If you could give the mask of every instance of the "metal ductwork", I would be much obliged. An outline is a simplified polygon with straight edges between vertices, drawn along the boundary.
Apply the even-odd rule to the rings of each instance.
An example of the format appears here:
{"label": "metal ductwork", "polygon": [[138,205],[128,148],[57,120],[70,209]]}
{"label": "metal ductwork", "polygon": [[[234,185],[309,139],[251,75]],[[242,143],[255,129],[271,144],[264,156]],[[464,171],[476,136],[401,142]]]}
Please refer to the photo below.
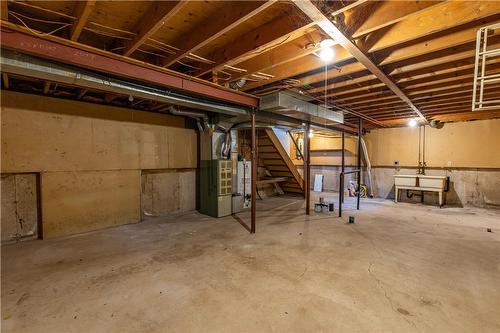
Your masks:
{"label": "metal ductwork", "polygon": [[1,62],[2,71],[8,73],[37,78],[70,85],[112,93],[136,97],[184,107],[236,116],[239,115],[248,115],[249,109],[245,107],[225,104],[168,90],[108,77],[71,66],[65,66],[46,60],[19,53],[4,49],[2,49]]}
{"label": "metal ductwork", "polygon": [[207,114],[203,112],[191,111],[180,110],[176,107],[174,106],[170,106],[169,108],[168,106],[168,111],[172,114],[182,116],[198,119],[208,120],[208,116]]}
{"label": "metal ductwork", "polygon": [[229,86],[231,88],[236,90],[242,88],[246,83],[246,79],[242,78],[230,83]]}
{"label": "metal ductwork", "polygon": [[260,110],[267,111],[287,116],[293,118],[325,125],[333,125],[337,123],[343,123],[344,119],[343,114],[306,101],[300,96],[300,95],[290,92],[281,91],[261,97]]}
{"label": "metal ductwork", "polygon": [[209,119],[207,114],[203,112],[193,111],[189,111],[179,110],[177,106],[172,105],[168,107],[168,110],[171,114],[181,116],[188,117],[196,120],[197,128],[198,126],[199,131],[203,131],[208,128],[208,119]]}

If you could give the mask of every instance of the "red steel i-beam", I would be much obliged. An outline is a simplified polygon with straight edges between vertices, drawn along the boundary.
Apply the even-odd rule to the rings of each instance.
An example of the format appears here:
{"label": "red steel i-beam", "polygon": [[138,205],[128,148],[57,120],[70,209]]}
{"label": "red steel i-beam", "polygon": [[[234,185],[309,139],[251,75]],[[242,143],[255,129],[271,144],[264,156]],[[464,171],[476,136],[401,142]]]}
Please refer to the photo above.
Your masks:
{"label": "red steel i-beam", "polygon": [[118,77],[132,79],[170,88],[182,92],[200,95],[216,100],[238,104],[250,107],[258,107],[259,99],[254,96],[234,91],[185,75],[164,69],[126,57],[54,36],[42,36],[34,35],[24,29],[6,21],[1,21],[2,28],[0,37],[1,47],[43,58],[96,71],[114,75]]}

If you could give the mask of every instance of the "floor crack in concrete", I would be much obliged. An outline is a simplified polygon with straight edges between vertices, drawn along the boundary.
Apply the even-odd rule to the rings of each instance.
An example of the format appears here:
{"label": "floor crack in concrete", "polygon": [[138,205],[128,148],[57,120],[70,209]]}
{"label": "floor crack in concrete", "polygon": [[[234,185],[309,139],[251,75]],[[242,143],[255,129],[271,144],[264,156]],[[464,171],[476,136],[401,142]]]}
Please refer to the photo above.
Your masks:
{"label": "floor crack in concrete", "polygon": [[304,276],[308,269],[308,265],[306,262],[305,266],[304,271],[300,274],[298,278],[299,280]]}
{"label": "floor crack in concrete", "polygon": [[[391,307],[394,312],[400,313],[395,307],[391,298],[388,294],[387,291],[382,284],[381,280],[375,276],[372,270],[373,263],[371,261],[369,264],[368,271],[370,276],[376,281],[377,285],[378,288],[383,292],[384,296],[387,300]],[[403,318],[406,322],[412,326],[419,332],[421,332],[414,322],[403,316]]]}

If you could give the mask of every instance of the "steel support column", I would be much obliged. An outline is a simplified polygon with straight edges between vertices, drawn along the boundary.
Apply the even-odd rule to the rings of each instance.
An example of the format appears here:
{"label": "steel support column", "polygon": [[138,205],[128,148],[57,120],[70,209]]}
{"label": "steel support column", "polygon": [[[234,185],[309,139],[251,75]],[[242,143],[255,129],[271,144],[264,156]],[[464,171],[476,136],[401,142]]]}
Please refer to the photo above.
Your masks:
{"label": "steel support column", "polygon": [[255,234],[256,226],[256,195],[257,191],[256,187],[257,175],[257,150],[256,127],[256,110],[252,110],[251,117],[251,156],[252,160],[251,167],[251,228],[250,232]]}
{"label": "steel support column", "polygon": [[305,155],[304,164],[304,192],[306,204],[305,212],[307,216],[310,214],[310,140],[309,136],[310,130],[310,123],[307,123],[305,128],[304,135],[304,151]]}
{"label": "steel support column", "polygon": [[342,131],[341,140],[341,171],[339,179],[339,201],[338,205],[339,217],[343,216],[342,215],[342,204],[343,200],[344,184],[345,161],[345,131]]}
{"label": "steel support column", "polygon": [[362,119],[358,117],[358,131],[357,152],[357,163],[356,170],[360,170],[357,174],[357,210],[359,210],[360,206],[361,181],[361,148],[362,128]]}

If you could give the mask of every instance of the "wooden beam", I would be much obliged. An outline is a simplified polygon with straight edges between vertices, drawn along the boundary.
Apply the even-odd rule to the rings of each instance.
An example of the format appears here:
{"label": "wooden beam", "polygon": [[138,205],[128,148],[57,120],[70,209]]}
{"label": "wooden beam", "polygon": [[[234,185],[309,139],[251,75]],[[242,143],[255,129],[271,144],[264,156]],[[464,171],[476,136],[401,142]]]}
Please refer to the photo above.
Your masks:
{"label": "wooden beam", "polygon": [[424,116],[406,95],[386,74],[371,61],[369,57],[362,52],[351,39],[344,35],[331,21],[327,19],[321,11],[310,1],[294,0],[295,5],[303,11],[313,22],[317,22],[320,27],[332,38],[346,49],[361,63],[390,89],[395,94],[409,105],[409,106],[422,120],[426,121]]}
{"label": "wooden beam", "polygon": [[[420,96],[415,96],[414,99],[417,103],[420,101],[430,101],[445,100],[451,97],[456,97],[462,95],[462,96],[467,95],[472,93],[471,88],[469,87],[465,87],[463,88],[455,88],[433,93],[425,93]],[[496,87],[491,87],[488,91],[492,89],[499,89]]]}
{"label": "wooden beam", "polygon": [[368,113],[372,111],[380,110],[384,109],[396,111],[407,110],[408,108],[406,104],[396,104],[390,103],[384,104],[386,103],[380,103],[380,105],[374,106],[368,105],[370,106],[360,107],[356,107],[356,111],[363,113]]}
{"label": "wooden beam", "polygon": [[[431,67],[422,68],[424,74],[414,75],[411,72],[407,73],[404,72],[397,75],[391,76],[394,80],[401,88],[410,89],[421,87],[425,87],[431,84],[442,82],[447,82],[466,78],[473,74],[473,60],[472,58],[471,63],[460,66],[442,69]],[[376,87],[378,80],[368,80],[372,77],[368,75],[352,80],[340,81],[327,86],[327,96],[339,96],[357,91],[363,90],[363,86],[366,89],[372,89]],[[324,93],[324,87],[319,87],[314,89],[308,90],[308,92],[313,91],[317,93]],[[489,64],[500,63],[500,59],[489,62]]]}
{"label": "wooden beam", "polygon": [[76,20],[73,24],[71,30],[70,40],[77,41],[83,29],[86,24],[91,13],[95,5],[96,0],[88,0],[84,1],[77,1],[74,15],[76,16]]}
{"label": "wooden beam", "polygon": [[43,90],[43,94],[45,94],[45,95],[49,93],[50,89],[51,82],[49,81],[45,81],[44,84]]}
{"label": "wooden beam", "polygon": [[398,99],[397,100],[380,102],[370,103],[367,105],[358,105],[356,108],[357,111],[362,112],[380,107],[390,108],[395,107],[406,108],[407,104]]}
{"label": "wooden beam", "polygon": [[[466,94],[461,93],[461,94],[455,97],[448,97],[416,103],[422,111],[438,107],[447,106],[453,105],[459,103],[466,103],[466,105],[470,105],[472,98],[472,93]],[[397,105],[393,106],[385,105],[381,105],[379,106],[371,106],[363,108],[356,108],[358,111],[368,115],[374,114],[378,114],[386,112],[402,112],[410,110],[406,105]],[[485,98],[492,98],[496,99],[500,98],[500,92],[490,90],[485,94]]]}
{"label": "wooden beam", "polygon": [[269,70],[275,67],[293,60],[299,59],[318,51],[320,47],[319,44],[323,37],[321,33],[312,27],[310,32],[306,31],[304,35],[269,50],[263,50],[263,53],[237,64],[237,67],[245,70],[246,72],[236,76],[231,77],[229,81],[235,81],[241,78],[247,77],[251,77],[252,74]]}
{"label": "wooden beam", "polygon": [[9,77],[7,73],[2,73],[2,77],[3,83],[5,89],[9,89]]}
{"label": "wooden beam", "polygon": [[[332,83],[327,85],[326,88],[327,91],[338,90],[342,91],[342,88],[346,87],[355,86],[366,84],[371,84],[379,81],[376,76],[366,71],[365,73],[366,75],[354,78],[351,78]],[[325,89],[325,85],[313,88],[307,89],[307,92],[312,94],[317,93],[324,93]]]}
{"label": "wooden beam", "polygon": [[[329,16],[334,17],[341,14],[353,9],[359,6],[368,1],[369,0],[356,0],[358,1],[354,1],[347,5],[346,5],[334,10],[334,11],[329,13]],[[344,2],[340,1],[331,1],[331,4],[334,5],[339,3],[341,4]]]}
{"label": "wooden beam", "polygon": [[299,20],[290,20],[290,15],[285,15],[274,20],[238,37],[237,41],[229,43],[223,47],[212,52],[206,57],[216,62],[211,65],[203,65],[201,70],[195,75],[198,77],[202,76],[214,70],[219,70],[226,65],[235,65],[247,60],[263,52],[268,51],[277,46],[292,40],[301,36],[314,27],[313,23],[304,24]]}
{"label": "wooden beam", "polygon": [[363,41],[361,45],[362,49],[371,52],[399,44],[448,29],[493,15],[497,15],[500,11],[500,2],[496,1],[447,1],[422,12],[417,15],[413,15],[408,18],[393,25],[388,29],[379,30],[367,36]]}
{"label": "wooden beam", "polygon": [[1,19],[7,21],[8,21],[9,17],[8,12],[8,1],[6,0],[2,0],[1,3],[1,9],[0,7],[1,13]]}
{"label": "wooden beam", "polygon": [[387,50],[375,52],[375,58],[379,59],[379,65],[385,65],[404,60],[409,59],[443,50],[454,48],[448,52],[453,52],[457,46],[472,44],[475,46],[476,36],[477,30],[484,25],[500,20],[500,14],[488,17],[474,24],[470,24],[462,29],[449,32],[445,34],[431,35],[422,39],[415,43],[399,45],[393,48],[388,48]]}
{"label": "wooden beam", "polygon": [[[397,84],[408,93],[410,91],[416,91],[420,88],[423,91],[437,87],[448,86],[452,84],[456,84],[465,80],[473,81],[473,68],[469,66],[463,66],[468,68],[461,70],[449,70],[442,74],[436,74],[412,80],[406,80],[403,82],[396,81]],[[371,93],[379,91],[384,91],[382,83],[375,83],[379,80],[364,81],[369,84],[355,84],[338,89],[327,90],[326,97],[335,97],[340,99],[352,96],[360,96],[364,91]],[[500,59],[496,62],[500,63]],[[344,83],[348,81],[340,81]],[[320,96],[324,96],[324,92]]]}
{"label": "wooden beam", "polygon": [[[326,97],[334,97],[338,99],[341,99],[345,97],[348,97],[354,94],[358,96],[361,92],[362,93],[366,91],[369,92],[382,91],[387,90],[387,88],[385,84],[378,81],[378,83],[375,83],[370,85],[366,85],[360,86],[347,90],[339,92],[337,91],[333,92],[329,92],[327,91]],[[323,94],[317,95],[320,96],[325,96],[324,92]]]}
{"label": "wooden beam", "polygon": [[[471,92],[472,80],[470,79],[461,80],[436,84],[430,84],[423,89],[408,89],[405,93],[413,98],[416,104],[417,99],[423,96],[429,97],[452,93],[457,90]],[[378,101],[383,98],[387,98],[390,91],[384,90],[376,90],[376,91],[364,93],[365,94],[357,93],[349,94],[349,96],[339,96],[341,97],[333,100],[338,103],[352,105],[358,102],[364,103],[374,101]]]}
{"label": "wooden beam", "polygon": [[[443,1],[380,1],[378,5],[361,24],[357,24],[357,29],[352,35],[353,38],[358,38],[374,31],[391,25],[401,21],[409,17],[432,7],[442,2]],[[356,16],[355,13],[358,10],[354,10],[349,13],[346,13],[346,15]],[[359,8],[361,12],[364,8]],[[361,13],[365,16],[365,13]],[[355,24],[357,22],[351,22]]]}
{"label": "wooden beam", "polygon": [[436,57],[428,59],[424,59],[420,61],[416,61],[412,63],[400,64],[397,66],[385,67],[386,71],[392,76],[402,78],[400,77],[411,75],[428,73],[430,68],[443,69],[466,65],[474,62],[474,50],[467,50],[469,51],[459,52],[454,54],[450,53],[441,57]]}
{"label": "wooden beam", "polygon": [[[432,61],[432,53],[439,51],[448,52],[449,58],[451,59],[458,55],[453,54],[457,52],[454,47],[460,45],[474,45],[470,49],[473,53],[477,29],[486,24],[493,23],[500,20],[500,14],[486,16],[479,22],[471,22],[464,30],[454,31],[448,34],[442,35],[430,35],[430,37],[421,38],[417,42],[397,48],[390,47],[389,43],[372,55],[379,65],[395,64],[385,72],[390,73],[400,64],[396,64],[407,59],[408,62],[417,57],[428,55]],[[315,62],[307,58],[302,58],[303,66],[300,65],[301,60],[292,61],[275,67],[271,70],[266,71],[266,74],[272,75],[272,79],[245,85],[244,91],[249,91],[263,85],[267,85],[284,79],[288,77],[294,77],[313,70],[319,69],[324,66],[317,58]],[[300,80],[305,84],[311,84],[324,81],[324,73],[319,74],[313,74],[301,77]],[[349,59],[344,57],[342,52],[338,52],[333,63],[337,64]],[[436,32],[445,30],[439,26],[439,22],[436,22]],[[422,37],[418,31],[414,31],[414,38]],[[456,21],[455,25],[460,25],[463,21]]]}
{"label": "wooden beam", "polygon": [[435,116],[431,118],[446,122],[461,121],[465,121],[485,119],[500,118],[500,111],[482,111],[480,112],[467,112],[459,114],[447,114]]}
{"label": "wooden beam", "polygon": [[340,103],[344,103],[348,104],[352,101],[362,101],[369,98],[374,97],[381,97],[394,96],[393,92],[384,86],[382,89],[376,89],[375,91],[371,92],[359,93],[349,94],[346,96],[339,96],[338,98],[334,98],[333,101]]}
{"label": "wooden beam", "polygon": [[212,42],[244,22],[260,13],[274,4],[276,2],[274,1],[252,1],[242,2],[237,5],[231,6],[227,6],[229,12],[225,13],[220,13],[220,16],[216,18],[209,18],[208,22],[203,22],[198,26],[193,29],[193,33],[189,36],[184,36],[172,44],[181,50],[178,53],[166,59],[163,63],[164,67],[171,66],[191,53],[193,53]]}
{"label": "wooden beam", "polygon": [[155,33],[171,18],[178,14],[180,10],[186,6],[190,1],[155,1],[143,16],[143,18],[139,27],[135,29],[137,33],[134,39],[126,44],[126,48],[123,53],[124,56],[130,56],[135,51],[150,37]]}
{"label": "wooden beam", "polygon": [[[422,99],[418,101],[418,105],[424,107],[428,105],[442,105],[440,104],[448,103],[459,100],[472,100],[472,92],[469,94],[463,93],[459,93],[455,95],[450,95],[440,98],[436,98]],[[484,96],[490,98],[494,97],[495,98],[500,98],[500,93],[494,89],[484,89]]]}
{"label": "wooden beam", "polygon": [[401,83],[401,87],[409,91],[413,91],[417,89],[421,89],[425,91],[425,89],[432,87],[436,85],[443,85],[450,84],[451,82],[455,83],[459,81],[468,80],[473,81],[473,72],[470,70],[458,73],[451,73],[445,76],[431,77],[427,78],[427,82],[422,82],[422,80],[419,80],[419,83],[415,83],[412,81],[408,81],[403,85]]}
{"label": "wooden beam", "polygon": [[[431,61],[416,62],[408,67],[393,68],[392,71],[397,74],[390,75],[401,88],[409,88],[428,85],[430,82],[434,82],[438,80],[446,80],[455,77],[460,80],[460,76],[473,73],[474,62],[473,55],[473,51],[466,51],[468,52],[456,54],[453,58],[445,57],[445,59],[434,58],[430,54]],[[374,75],[365,75],[352,80],[338,81],[327,86],[327,90],[328,94],[347,91],[350,89],[376,83],[373,79]],[[307,91],[310,93],[315,93],[320,92],[324,93],[324,87],[313,88]],[[499,63],[500,59],[493,59],[488,62],[490,65]],[[459,58],[463,58],[468,61],[462,63]],[[448,50],[450,54],[457,48]],[[452,60],[456,65],[446,62]],[[405,72],[406,69],[413,69],[413,71]],[[431,65],[438,64],[438,67]],[[443,66],[443,62],[447,65]],[[424,67],[430,65],[432,67]],[[457,59],[454,58],[456,55]]]}
{"label": "wooden beam", "polygon": [[356,109],[357,106],[364,105],[373,105],[376,103],[381,103],[378,105],[384,105],[384,103],[388,102],[392,102],[401,101],[398,96],[393,95],[385,96],[381,95],[373,98],[362,98],[358,100],[350,101],[346,105],[351,108]]}
{"label": "wooden beam", "polygon": [[[298,77],[301,86],[323,81],[325,78],[324,68],[325,64],[320,58],[314,55],[308,55],[308,56],[285,63],[275,67],[270,70],[266,71],[266,74],[270,74],[272,78],[268,80],[255,82],[245,85],[243,90],[250,91],[255,88],[282,80],[288,78],[296,76],[314,69],[322,69],[324,71],[302,77]],[[335,65],[333,64],[353,58],[349,52],[339,45],[335,45],[333,48],[336,55],[334,61],[332,61],[328,64],[327,79],[330,79],[359,71],[367,70],[365,66],[359,63],[353,63],[340,67],[333,66]]]}

